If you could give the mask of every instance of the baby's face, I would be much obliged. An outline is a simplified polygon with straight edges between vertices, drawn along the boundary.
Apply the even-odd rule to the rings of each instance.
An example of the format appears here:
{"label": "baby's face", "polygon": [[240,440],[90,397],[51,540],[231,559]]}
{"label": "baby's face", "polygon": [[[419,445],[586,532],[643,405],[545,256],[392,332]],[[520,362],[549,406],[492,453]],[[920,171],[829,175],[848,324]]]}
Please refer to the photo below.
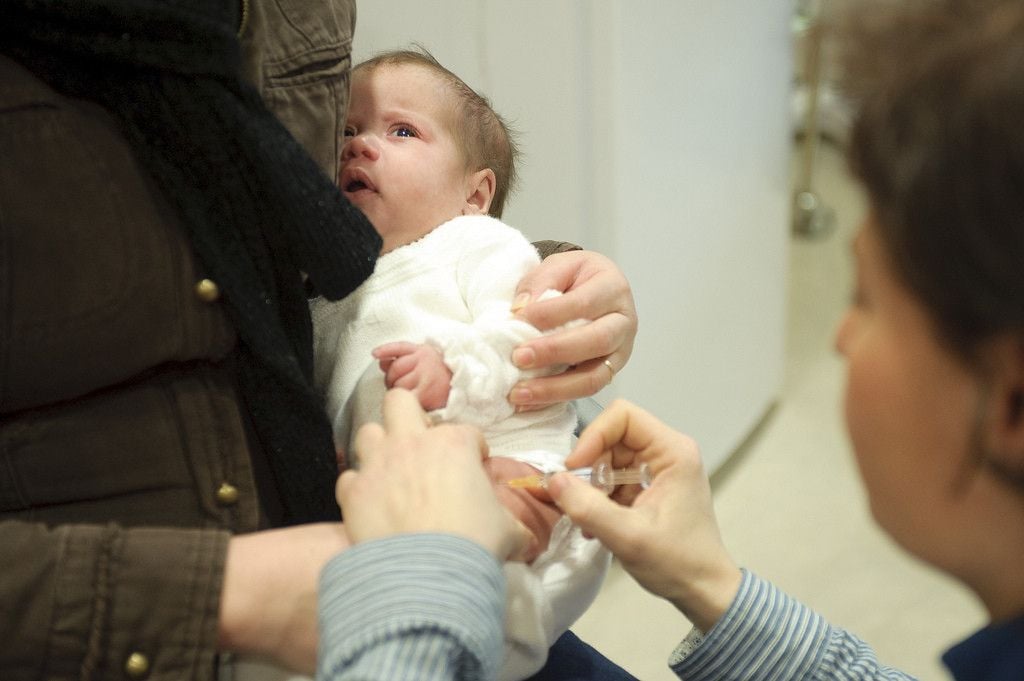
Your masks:
{"label": "baby's face", "polygon": [[451,95],[441,79],[422,65],[383,65],[373,69],[358,69],[353,73],[349,113],[345,130],[346,142],[342,152],[339,186],[352,203],[363,211],[384,239],[384,252],[419,239],[437,226],[463,213],[466,206],[468,174],[448,124],[451,114]]}

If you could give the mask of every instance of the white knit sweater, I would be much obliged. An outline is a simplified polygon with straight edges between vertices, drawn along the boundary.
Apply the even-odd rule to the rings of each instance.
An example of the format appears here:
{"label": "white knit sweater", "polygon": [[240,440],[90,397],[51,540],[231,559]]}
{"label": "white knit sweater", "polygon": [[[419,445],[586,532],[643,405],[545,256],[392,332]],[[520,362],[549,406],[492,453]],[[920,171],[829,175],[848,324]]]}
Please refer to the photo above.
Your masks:
{"label": "white knit sweater", "polygon": [[[350,441],[361,424],[381,420],[380,408],[385,390],[384,377],[370,351],[383,343],[398,341],[429,343],[440,350],[453,377],[447,406],[431,414],[438,420],[475,424],[483,430],[492,455],[513,457],[546,472],[564,469],[564,460],[571,449],[576,418],[572,404],[558,404],[539,411],[516,414],[506,398],[513,386],[527,375],[511,363],[512,350],[522,341],[541,335],[535,327],[513,318],[510,308],[518,281],[540,262],[536,250],[520,232],[488,216],[460,216],[440,226],[416,242],[398,248],[380,257],[373,275],[344,300],[333,302],[318,299],[312,302],[316,387],[325,397],[337,444],[351,454]],[[541,667],[552,642],[574,622],[596,596],[610,558],[597,541],[586,540],[564,517],[555,527],[549,546],[531,565],[506,564],[508,585],[506,625],[506,655],[500,679],[525,678]]]}
{"label": "white knit sweater", "polygon": [[380,406],[384,388],[383,376],[370,352],[375,347],[394,340],[429,344],[440,350],[453,376],[447,406],[431,414],[438,420],[472,424],[482,428],[493,455],[512,455],[544,470],[556,470],[569,451],[576,418],[571,404],[559,404],[540,411],[516,414],[506,398],[513,386],[528,375],[511,363],[511,353],[520,342],[541,335],[531,324],[513,318],[510,308],[518,281],[540,262],[536,251],[520,232],[489,216],[462,216],[445,223],[417,241],[382,255],[372,276],[344,300],[331,303],[318,298],[312,305],[316,386],[325,397],[337,444],[346,449],[359,426],[368,421],[380,421]]}

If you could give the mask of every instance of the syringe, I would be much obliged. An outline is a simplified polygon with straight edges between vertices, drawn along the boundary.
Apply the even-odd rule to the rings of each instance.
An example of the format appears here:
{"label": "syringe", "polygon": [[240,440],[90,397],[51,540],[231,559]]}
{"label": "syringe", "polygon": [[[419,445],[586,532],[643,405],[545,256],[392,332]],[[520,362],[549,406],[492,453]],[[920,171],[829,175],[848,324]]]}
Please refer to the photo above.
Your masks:
{"label": "syringe", "polygon": [[[599,462],[595,466],[580,468],[564,471],[588,482],[595,487],[609,494],[614,490],[616,486],[628,484],[638,484],[645,489],[651,485],[652,476],[647,463],[642,463],[638,468],[614,469],[606,462]],[[558,472],[545,473],[516,478],[508,480],[504,484],[512,488],[547,488],[549,480]]]}

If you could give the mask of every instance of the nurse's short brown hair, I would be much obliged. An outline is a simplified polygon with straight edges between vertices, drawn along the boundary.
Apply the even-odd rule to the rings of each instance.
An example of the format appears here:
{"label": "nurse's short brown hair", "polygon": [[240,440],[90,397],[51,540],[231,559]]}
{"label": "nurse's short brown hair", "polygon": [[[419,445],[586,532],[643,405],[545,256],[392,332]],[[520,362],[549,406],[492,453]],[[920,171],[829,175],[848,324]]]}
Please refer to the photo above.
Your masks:
{"label": "nurse's short brown hair", "polygon": [[846,89],[857,112],[847,153],[852,170],[865,186],[876,223],[897,275],[928,309],[938,329],[938,335],[962,360],[973,361],[982,342],[1006,331],[1024,338],[1024,4],[1019,0],[912,0],[904,2],[855,3],[855,11],[840,26]]}

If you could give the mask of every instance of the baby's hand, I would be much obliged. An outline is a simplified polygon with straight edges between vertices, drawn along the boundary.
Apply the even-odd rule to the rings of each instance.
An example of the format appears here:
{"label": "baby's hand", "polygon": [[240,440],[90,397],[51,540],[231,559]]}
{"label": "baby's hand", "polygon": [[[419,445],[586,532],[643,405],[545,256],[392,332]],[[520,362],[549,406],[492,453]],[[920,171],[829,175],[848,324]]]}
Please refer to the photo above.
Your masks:
{"label": "baby's hand", "polygon": [[405,342],[394,342],[382,345],[374,349],[372,353],[373,357],[378,359],[381,370],[385,373],[385,381],[387,389],[403,388],[413,392],[426,412],[446,407],[451,387],[452,373],[445,364],[439,351],[430,346]]}
{"label": "baby's hand", "polygon": [[533,535],[521,559],[529,563],[547,549],[554,526],[562,516],[562,512],[552,503],[546,503],[526,489],[511,488],[501,483],[515,478],[538,474],[537,469],[525,463],[504,457],[491,457],[484,460],[484,468],[494,484],[496,494],[500,502],[521,522],[528,528]]}

